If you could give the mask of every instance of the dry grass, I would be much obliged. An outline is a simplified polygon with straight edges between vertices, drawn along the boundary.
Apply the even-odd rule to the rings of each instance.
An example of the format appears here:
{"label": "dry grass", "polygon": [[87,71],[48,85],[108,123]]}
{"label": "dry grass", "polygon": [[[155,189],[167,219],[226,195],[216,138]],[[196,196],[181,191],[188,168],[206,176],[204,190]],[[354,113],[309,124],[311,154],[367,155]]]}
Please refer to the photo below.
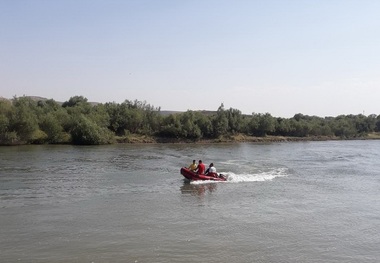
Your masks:
{"label": "dry grass", "polygon": [[372,132],[374,133],[369,133],[367,137],[369,139],[380,139],[380,132]]}

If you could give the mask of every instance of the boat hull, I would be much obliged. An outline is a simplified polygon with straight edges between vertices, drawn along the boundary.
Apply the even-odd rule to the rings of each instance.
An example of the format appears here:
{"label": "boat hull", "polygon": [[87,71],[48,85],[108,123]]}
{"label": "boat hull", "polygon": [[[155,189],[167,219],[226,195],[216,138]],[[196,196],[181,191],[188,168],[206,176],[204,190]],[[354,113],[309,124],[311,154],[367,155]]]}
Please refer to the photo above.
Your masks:
{"label": "boat hull", "polygon": [[198,174],[191,171],[187,168],[184,167],[180,169],[180,173],[187,179],[189,180],[193,180],[198,181],[198,180],[207,181],[226,181],[226,179],[223,175],[215,176],[211,176]]}

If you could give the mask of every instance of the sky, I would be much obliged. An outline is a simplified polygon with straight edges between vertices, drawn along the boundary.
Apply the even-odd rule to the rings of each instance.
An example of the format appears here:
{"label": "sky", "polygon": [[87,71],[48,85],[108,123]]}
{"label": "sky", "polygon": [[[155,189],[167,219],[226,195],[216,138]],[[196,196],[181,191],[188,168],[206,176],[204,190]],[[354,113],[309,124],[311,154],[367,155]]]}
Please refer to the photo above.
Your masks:
{"label": "sky", "polygon": [[192,110],[217,110],[222,103],[226,109],[235,108],[245,114],[260,113],[269,113],[273,116],[289,118],[298,113],[323,117],[353,114],[380,115],[380,0],[260,0],[59,0],[0,0],[0,97],[39,96],[63,102],[74,96],[84,96],[91,102],[112,102],[121,103],[126,100],[144,101],[163,110],[181,111]]}

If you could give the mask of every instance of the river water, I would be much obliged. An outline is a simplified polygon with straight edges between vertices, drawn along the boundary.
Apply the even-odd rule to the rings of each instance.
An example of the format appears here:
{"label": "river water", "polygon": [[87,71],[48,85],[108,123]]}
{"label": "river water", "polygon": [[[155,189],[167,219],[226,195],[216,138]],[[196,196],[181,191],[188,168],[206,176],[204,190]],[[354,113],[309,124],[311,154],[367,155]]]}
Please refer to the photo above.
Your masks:
{"label": "river water", "polygon": [[[302,142],[259,144],[246,143],[228,144],[176,144],[87,146],[25,146],[0,148],[0,262],[213,262],[217,263],[272,262],[380,262],[380,141],[330,141],[325,142]],[[189,165],[193,159],[202,159],[205,163],[214,162],[218,171],[228,176],[228,182],[200,183],[188,183],[179,173],[180,167]]]}

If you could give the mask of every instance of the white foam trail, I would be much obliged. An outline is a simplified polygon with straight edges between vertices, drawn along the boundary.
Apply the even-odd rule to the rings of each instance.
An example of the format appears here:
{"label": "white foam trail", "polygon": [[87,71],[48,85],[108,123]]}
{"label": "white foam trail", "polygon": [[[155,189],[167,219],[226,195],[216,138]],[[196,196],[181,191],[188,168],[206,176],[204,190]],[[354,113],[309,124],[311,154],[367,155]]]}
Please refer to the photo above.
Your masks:
{"label": "white foam trail", "polygon": [[285,168],[279,168],[275,169],[263,172],[250,174],[245,173],[243,174],[236,174],[232,172],[225,173],[221,173],[226,175],[228,179],[226,180],[229,182],[255,182],[270,181],[278,177],[285,177],[289,174],[287,174],[287,169]]}
{"label": "white foam trail", "polygon": [[224,182],[222,181],[218,181],[206,180],[202,181],[204,180],[199,180],[195,181],[190,181],[190,184],[199,185],[204,184],[217,183]]}
{"label": "white foam trail", "polygon": [[[222,172],[220,173],[226,176],[227,176],[227,182],[235,183],[244,182],[254,182],[271,181],[276,178],[281,177],[285,177],[289,175],[287,173],[288,169],[286,168],[278,168],[276,169],[270,170],[268,171],[250,174],[246,173],[242,174],[236,174],[232,172]],[[224,181],[191,181],[191,184],[200,184],[221,183],[227,183]]]}

